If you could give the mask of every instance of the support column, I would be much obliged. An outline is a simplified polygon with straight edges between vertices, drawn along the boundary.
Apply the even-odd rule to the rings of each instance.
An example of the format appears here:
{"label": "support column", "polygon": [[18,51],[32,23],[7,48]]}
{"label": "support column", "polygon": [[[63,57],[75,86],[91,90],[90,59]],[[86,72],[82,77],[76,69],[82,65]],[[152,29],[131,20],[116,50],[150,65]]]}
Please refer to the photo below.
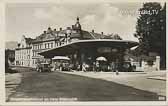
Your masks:
{"label": "support column", "polygon": [[79,60],[80,70],[82,70],[82,66],[85,60],[85,54],[83,49],[82,49],[78,52]]}
{"label": "support column", "polygon": [[156,68],[159,72],[160,68],[160,56],[156,56]]}

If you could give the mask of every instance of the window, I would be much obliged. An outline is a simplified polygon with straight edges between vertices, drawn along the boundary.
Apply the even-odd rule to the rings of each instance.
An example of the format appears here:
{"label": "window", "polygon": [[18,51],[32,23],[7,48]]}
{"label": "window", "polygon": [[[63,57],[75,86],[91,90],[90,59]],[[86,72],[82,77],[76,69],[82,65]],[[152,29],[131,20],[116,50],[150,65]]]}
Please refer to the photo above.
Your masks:
{"label": "window", "polygon": [[42,45],[43,44],[40,44],[40,50]]}
{"label": "window", "polygon": [[41,44],[41,49],[43,49],[43,44]]}
{"label": "window", "polygon": [[48,48],[50,48],[50,43],[48,43]]}
{"label": "window", "polygon": [[53,43],[51,43],[51,48],[53,48]]}
{"label": "window", "polygon": [[57,42],[55,42],[55,47],[57,47]]}
{"label": "window", "polygon": [[47,44],[45,44],[45,48],[47,48]]}

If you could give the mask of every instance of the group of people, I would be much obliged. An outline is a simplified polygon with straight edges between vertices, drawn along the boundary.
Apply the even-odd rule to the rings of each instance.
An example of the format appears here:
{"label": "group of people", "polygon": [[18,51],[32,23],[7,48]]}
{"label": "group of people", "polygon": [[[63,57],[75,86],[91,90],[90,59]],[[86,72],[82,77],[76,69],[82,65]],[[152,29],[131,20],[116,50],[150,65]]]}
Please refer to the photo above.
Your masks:
{"label": "group of people", "polygon": [[[107,65],[108,64],[105,65],[97,61],[92,63],[94,64],[91,66],[90,66],[85,63],[82,64],[82,70],[83,72],[90,71],[98,72],[105,71],[113,71],[118,72],[118,65],[115,63],[111,63]],[[78,70],[80,70],[80,64],[78,67]]]}

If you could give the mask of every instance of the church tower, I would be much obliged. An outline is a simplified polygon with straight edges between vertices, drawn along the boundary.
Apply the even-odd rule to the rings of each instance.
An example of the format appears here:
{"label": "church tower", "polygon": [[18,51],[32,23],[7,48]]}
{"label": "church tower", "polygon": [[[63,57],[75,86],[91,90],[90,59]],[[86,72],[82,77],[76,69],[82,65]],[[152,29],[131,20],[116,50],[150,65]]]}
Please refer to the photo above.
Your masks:
{"label": "church tower", "polygon": [[77,17],[77,20],[75,26],[75,30],[76,30],[78,31],[76,32],[81,31],[81,26],[79,21],[79,17]]}
{"label": "church tower", "polygon": [[75,40],[79,39],[77,40],[82,39],[83,39],[82,32],[81,25],[79,21],[79,16],[78,18],[77,16],[75,25],[72,25],[72,30],[73,30],[71,35],[71,39],[77,39]]}

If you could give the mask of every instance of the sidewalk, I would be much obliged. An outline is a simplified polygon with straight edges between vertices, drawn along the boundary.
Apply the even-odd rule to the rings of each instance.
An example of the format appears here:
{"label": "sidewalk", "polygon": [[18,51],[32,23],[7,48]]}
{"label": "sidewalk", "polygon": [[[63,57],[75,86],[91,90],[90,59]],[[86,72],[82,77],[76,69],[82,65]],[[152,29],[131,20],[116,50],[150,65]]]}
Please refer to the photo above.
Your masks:
{"label": "sidewalk", "polygon": [[166,77],[162,76],[156,76],[152,77],[148,77],[148,79],[152,79],[159,80],[166,81]]}
{"label": "sidewalk", "polygon": [[156,78],[160,78],[157,76],[161,76],[165,78],[162,79],[166,79],[166,72],[164,71],[157,71],[153,72],[119,72],[119,76],[118,74],[117,76],[115,72],[64,72],[62,73],[73,74],[88,77],[99,79],[102,79],[107,81],[111,81],[116,83],[121,84],[143,90],[157,93],[159,95],[166,96],[166,81],[164,80],[156,80]]}

